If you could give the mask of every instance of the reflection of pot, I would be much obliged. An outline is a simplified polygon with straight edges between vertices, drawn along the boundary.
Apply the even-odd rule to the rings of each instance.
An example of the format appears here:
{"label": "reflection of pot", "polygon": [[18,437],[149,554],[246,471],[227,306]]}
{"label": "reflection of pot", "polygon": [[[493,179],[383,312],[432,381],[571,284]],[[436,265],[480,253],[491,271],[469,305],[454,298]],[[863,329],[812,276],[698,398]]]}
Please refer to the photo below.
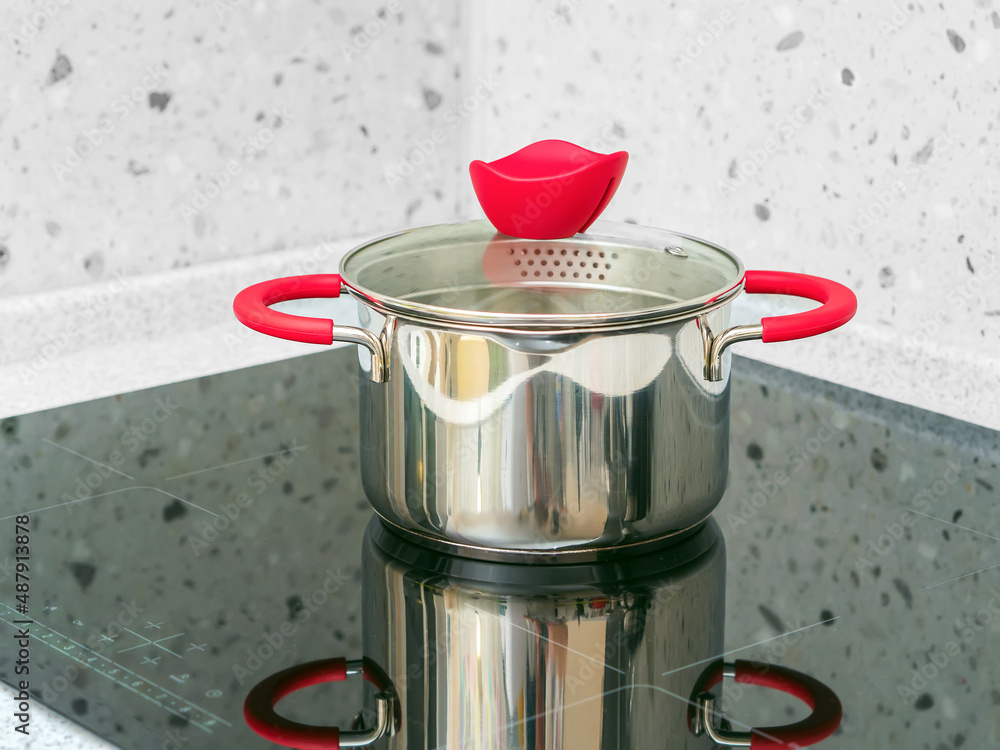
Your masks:
{"label": "reflection of pot", "polygon": [[[497,234],[486,221],[413,229],[365,243],[344,256],[339,273],[271,280],[241,291],[233,305],[244,324],[270,335],[314,343],[353,342],[368,348],[361,361],[361,463],[365,492],[378,514],[400,527],[454,541],[507,550],[552,550],[627,545],[681,533],[706,519],[723,495],[728,467],[729,377],[723,354],[731,344],[745,340],[782,341],[820,334],[848,322],[856,308],[854,294],[840,284],[800,274],[746,271],[737,257],[714,244],[663,230],[597,221],[586,233],[553,240],[524,240]],[[730,307],[742,292],[803,296],[824,305],[797,315],[764,318],[759,325],[729,327]],[[274,311],[267,306],[290,299],[339,296],[343,286],[360,303],[360,329]],[[545,161],[545,174],[558,166]]]}
{"label": "reflection of pot", "polygon": [[[722,536],[714,520],[673,546],[622,559],[540,566],[489,562],[436,552],[400,537],[375,520],[367,530],[363,554],[363,646],[366,660],[381,667],[393,685],[389,707],[384,684],[377,684],[358,730],[367,741],[379,720],[387,736],[371,745],[386,750],[510,750],[525,748],[536,750],[621,750],[668,746],[675,750],[714,748],[714,737],[727,737],[728,728],[709,728],[697,705],[709,705],[716,664],[723,650],[725,554]],[[789,735],[819,742],[840,722],[823,690],[787,671],[771,666],[771,687],[806,685],[799,697],[819,696],[820,720],[809,733]],[[758,747],[785,747],[765,743],[785,735],[780,727],[754,736]],[[272,706],[274,685],[252,691],[257,705]],[[292,744],[302,738],[268,731],[258,720],[253,727],[266,736]],[[398,710],[399,722],[384,721]]]}
{"label": "reflection of pot", "polygon": [[677,748],[711,747],[687,733],[687,698],[698,668],[663,677],[664,672],[716,657],[723,649],[725,550],[717,525],[711,521],[702,531],[662,551],[612,562],[538,566],[484,562],[431,552],[375,525],[370,526],[363,553],[364,654],[385,668],[399,693],[404,718],[400,731],[387,748],[541,748],[585,750],[600,748],[646,748],[662,745],[665,737],[678,738]]}

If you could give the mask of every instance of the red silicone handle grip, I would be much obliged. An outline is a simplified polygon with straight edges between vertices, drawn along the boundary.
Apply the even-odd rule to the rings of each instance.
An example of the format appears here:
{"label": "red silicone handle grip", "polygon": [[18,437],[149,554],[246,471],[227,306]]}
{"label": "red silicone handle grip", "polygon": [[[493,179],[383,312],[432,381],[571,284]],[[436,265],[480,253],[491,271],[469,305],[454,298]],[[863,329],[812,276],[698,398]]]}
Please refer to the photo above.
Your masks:
{"label": "red silicone handle grip", "polygon": [[771,727],[752,730],[751,750],[773,750],[804,747],[816,744],[833,734],[842,720],[842,705],[835,693],[828,687],[811,676],[783,667],[757,662],[737,660],[735,664],[735,682],[766,687],[790,694],[806,703],[813,711],[811,715],[794,724],[781,727]]}
{"label": "red silicone handle grip", "polygon": [[857,298],[849,288],[836,282],[811,275],[774,271],[747,271],[745,275],[745,291],[754,294],[776,294],[802,297],[822,303],[818,308],[797,314],[767,317],[761,320],[764,342],[775,342],[793,340],[818,335],[842,326],[854,317],[857,310]]}
{"label": "red silicone handle grip", "polygon": [[345,658],[332,658],[291,667],[264,679],[251,690],[244,703],[244,716],[247,723],[258,735],[272,742],[301,750],[340,750],[340,730],[336,727],[323,727],[307,725],[292,721],[277,714],[273,707],[284,697],[294,691],[325,682],[344,681],[347,676],[347,663]]}
{"label": "red silicone handle grip", "polygon": [[339,298],[341,287],[341,277],[336,274],[315,274],[274,279],[256,284],[239,292],[232,303],[235,316],[245,325],[259,332],[276,337],[305,343],[332,344],[333,320],[293,315],[272,310],[268,306],[287,300],[314,298]]}

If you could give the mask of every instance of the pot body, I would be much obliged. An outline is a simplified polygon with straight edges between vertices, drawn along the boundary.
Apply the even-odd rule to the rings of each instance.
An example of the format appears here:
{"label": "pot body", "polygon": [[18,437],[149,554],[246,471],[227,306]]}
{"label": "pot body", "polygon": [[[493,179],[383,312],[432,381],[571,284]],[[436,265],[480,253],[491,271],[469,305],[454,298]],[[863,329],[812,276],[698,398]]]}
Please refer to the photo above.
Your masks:
{"label": "pot body", "polygon": [[715,745],[708,736],[695,737],[688,729],[688,702],[705,663],[723,652],[725,552],[721,534],[713,521],[675,545],[615,562],[542,566],[489,563],[438,554],[399,538],[376,519],[367,532],[363,555],[363,644],[365,656],[380,665],[393,683],[401,705],[399,731],[373,745],[384,750],[412,750],[476,748],[482,750],[624,750],[668,746],[675,750],[707,750]]}
{"label": "pot body", "polygon": [[[477,546],[505,550],[557,550],[628,545],[679,533],[706,519],[722,497],[727,477],[729,408],[728,365],[718,383],[705,378],[707,336],[728,326],[729,303],[692,317],[603,332],[510,333],[439,327],[420,321],[385,316],[362,303],[359,316],[365,328],[383,338],[389,377],[377,383],[364,371],[360,379],[362,475],[366,495],[378,513],[393,524],[434,537]],[[361,351],[362,370],[370,366],[368,353]]]}

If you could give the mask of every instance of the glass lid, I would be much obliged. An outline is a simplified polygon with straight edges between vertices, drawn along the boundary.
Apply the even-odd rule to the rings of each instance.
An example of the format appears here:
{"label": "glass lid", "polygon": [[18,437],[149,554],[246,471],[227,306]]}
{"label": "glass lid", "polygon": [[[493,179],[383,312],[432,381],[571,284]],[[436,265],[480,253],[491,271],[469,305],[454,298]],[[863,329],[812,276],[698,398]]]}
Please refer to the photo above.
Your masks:
{"label": "glass lid", "polygon": [[557,240],[526,240],[498,233],[487,220],[463,223],[436,225],[409,230],[363,244],[346,255],[339,266],[343,283],[372,306],[403,316],[483,326],[543,328],[606,327],[686,314],[720,301],[740,290],[745,268],[735,255],[711,243],[676,233],[630,224],[598,221],[585,233]]}

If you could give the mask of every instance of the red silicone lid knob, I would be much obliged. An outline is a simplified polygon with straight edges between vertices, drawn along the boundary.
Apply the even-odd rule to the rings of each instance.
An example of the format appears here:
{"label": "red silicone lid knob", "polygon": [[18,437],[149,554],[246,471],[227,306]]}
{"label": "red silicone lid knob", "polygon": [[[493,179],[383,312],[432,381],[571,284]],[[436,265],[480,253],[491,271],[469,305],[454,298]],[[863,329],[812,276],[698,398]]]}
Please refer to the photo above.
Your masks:
{"label": "red silicone lid knob", "polygon": [[621,151],[610,154],[600,154],[562,140],[546,140],[531,144],[510,155],[488,163],[477,160],[470,163],[470,174],[476,195],[486,215],[497,230],[511,236],[532,239],[555,239],[567,237],[586,230],[607,206],[619,185],[628,160],[627,152]]}

